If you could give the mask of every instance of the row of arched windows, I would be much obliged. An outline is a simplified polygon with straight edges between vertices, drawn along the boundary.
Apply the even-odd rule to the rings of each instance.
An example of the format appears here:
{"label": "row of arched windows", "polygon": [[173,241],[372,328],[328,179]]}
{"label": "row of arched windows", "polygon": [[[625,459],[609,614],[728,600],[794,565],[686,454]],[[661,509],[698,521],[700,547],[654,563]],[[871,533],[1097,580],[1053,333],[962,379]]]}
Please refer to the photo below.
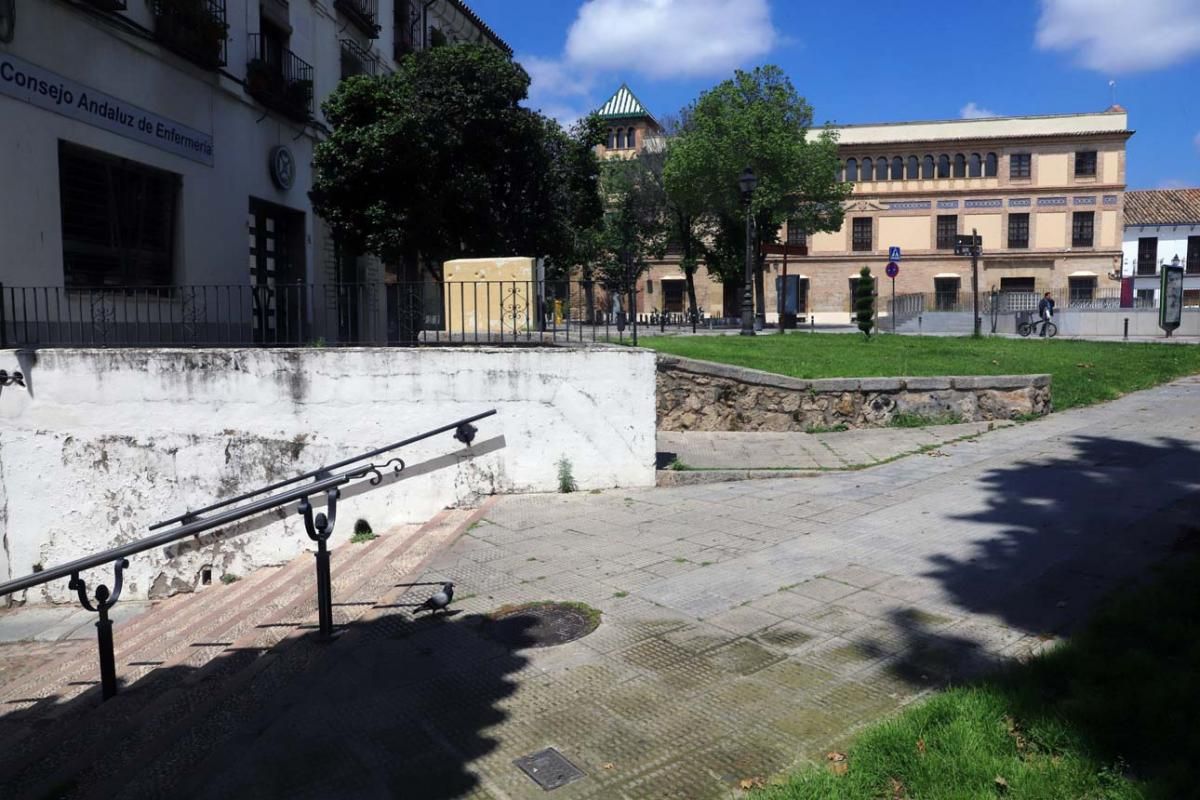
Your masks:
{"label": "row of arched windows", "polygon": [[609,128],[608,137],[607,149],[611,150],[616,149],[633,149],[636,144],[636,128],[631,127],[629,128]]}
{"label": "row of arched windows", "polygon": [[998,172],[998,157],[994,152],[981,156],[978,152],[967,155],[960,153],[953,156],[942,154],[936,157],[927,154],[923,158],[913,155],[906,158],[898,156],[891,158],[883,157],[847,158],[841,170],[841,180],[853,182],[869,182],[873,181],[976,177],[995,177]]}

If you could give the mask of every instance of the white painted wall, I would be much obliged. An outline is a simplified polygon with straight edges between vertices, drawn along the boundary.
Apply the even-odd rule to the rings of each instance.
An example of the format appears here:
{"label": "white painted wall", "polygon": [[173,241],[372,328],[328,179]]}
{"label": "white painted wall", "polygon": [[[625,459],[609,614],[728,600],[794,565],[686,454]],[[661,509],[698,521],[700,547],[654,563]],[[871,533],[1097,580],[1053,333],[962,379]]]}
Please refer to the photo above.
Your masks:
{"label": "white painted wall", "polygon": [[[1136,290],[1153,290],[1157,299],[1161,279],[1158,275],[1152,276],[1136,277],[1138,254],[1138,239],[1144,237],[1154,237],[1158,238],[1157,255],[1158,265],[1170,264],[1175,257],[1179,258],[1180,264],[1186,266],[1187,256],[1187,241],[1189,236],[1200,236],[1200,224],[1186,225],[1136,226],[1127,225],[1124,230],[1122,246],[1122,275],[1128,277],[1135,277],[1134,285]],[[1184,290],[1200,289],[1200,274],[1186,274],[1184,280]]]}
{"label": "white painted wall", "polygon": [[[49,566],[144,536],[154,521],[496,407],[498,416],[480,421],[478,437],[469,452],[448,433],[404,450],[407,472],[356,498],[344,493],[334,540],[346,540],[356,518],[365,517],[378,532],[398,523],[423,521],[445,506],[468,503],[490,493],[557,491],[557,460],[569,458],[579,489],[653,485],[655,477],[655,366],[653,353],[626,348],[428,349],[192,350],[86,350],[0,351],[0,369],[24,371],[30,389],[4,388],[0,400],[0,580],[27,574],[38,564]],[[130,598],[193,588],[203,567],[241,575],[258,566],[286,561],[309,545],[293,503],[285,518],[260,531],[206,543],[172,559],[162,550],[133,557],[126,584]],[[45,593],[31,591],[29,601],[68,600],[62,580]],[[421,474],[422,465],[445,467]]]}

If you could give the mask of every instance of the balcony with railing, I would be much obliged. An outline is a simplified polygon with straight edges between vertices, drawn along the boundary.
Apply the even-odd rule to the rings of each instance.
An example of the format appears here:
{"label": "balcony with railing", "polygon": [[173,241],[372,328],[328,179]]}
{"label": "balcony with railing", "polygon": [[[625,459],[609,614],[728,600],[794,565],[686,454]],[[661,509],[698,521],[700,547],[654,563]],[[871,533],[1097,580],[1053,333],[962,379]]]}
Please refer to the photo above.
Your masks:
{"label": "balcony with railing", "polygon": [[380,28],[377,22],[378,18],[378,0],[335,0],[334,5],[335,9],[341,13],[371,38],[377,38]]}
{"label": "balcony with railing", "polygon": [[1139,258],[1136,265],[1136,276],[1141,277],[1154,277],[1157,273],[1157,262],[1152,258]]}
{"label": "balcony with railing", "polygon": [[152,0],[151,6],[155,21],[155,35],[163,45],[182,56],[207,69],[215,69],[227,64],[226,45],[229,28],[226,18],[225,0]]}
{"label": "balcony with railing", "polygon": [[246,91],[266,106],[296,121],[305,122],[311,119],[313,107],[313,67],[301,59],[274,39],[260,34],[251,34],[246,79]]}
{"label": "balcony with railing", "polygon": [[357,75],[367,75],[374,76],[378,74],[380,67],[378,59],[369,51],[351,39],[342,39],[340,43],[341,49],[340,61],[341,65],[341,78],[345,79]]}

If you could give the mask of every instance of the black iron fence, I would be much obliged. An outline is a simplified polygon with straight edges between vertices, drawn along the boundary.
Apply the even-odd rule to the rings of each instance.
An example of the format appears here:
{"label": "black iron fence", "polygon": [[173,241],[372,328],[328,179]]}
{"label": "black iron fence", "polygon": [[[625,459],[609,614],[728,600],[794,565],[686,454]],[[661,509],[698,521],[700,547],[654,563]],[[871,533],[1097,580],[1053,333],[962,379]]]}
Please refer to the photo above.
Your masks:
{"label": "black iron fence", "polygon": [[265,105],[301,122],[310,120],[313,110],[313,67],[272,37],[252,33],[249,38],[249,52],[246,75],[246,90]]}
{"label": "black iron fence", "polygon": [[[1056,310],[1104,310],[1154,309],[1158,306],[1153,292],[1134,296],[1123,304],[1120,289],[1068,290],[1051,291],[1051,297],[1055,303]],[[888,300],[899,325],[919,315],[934,312],[970,313],[973,309],[974,297],[970,292],[929,292],[897,295],[894,305]],[[1036,310],[1043,296],[1044,292],[986,291],[979,294],[979,313],[1011,313]]]}
{"label": "black iron fence", "polygon": [[694,317],[686,312],[663,312],[653,307],[630,313],[629,296],[594,282],[502,281],[395,283],[319,283],[97,287],[93,288],[0,286],[0,347],[420,346],[425,345],[490,344],[505,345],[632,340],[640,329],[643,333],[697,331],[739,325],[738,318],[727,319],[701,311]]}

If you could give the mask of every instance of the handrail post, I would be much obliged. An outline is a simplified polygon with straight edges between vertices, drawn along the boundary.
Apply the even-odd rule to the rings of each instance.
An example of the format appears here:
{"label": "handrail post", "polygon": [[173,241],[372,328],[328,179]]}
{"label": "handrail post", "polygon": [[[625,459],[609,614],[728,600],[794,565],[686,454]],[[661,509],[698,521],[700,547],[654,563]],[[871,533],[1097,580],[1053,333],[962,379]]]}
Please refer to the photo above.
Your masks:
{"label": "handrail post", "polygon": [[312,506],[307,497],[301,500],[298,512],[303,518],[307,534],[319,546],[315,555],[319,631],[322,639],[332,639],[333,631],[331,572],[330,567],[330,555],[326,543],[334,528],[336,517],[336,504],[341,492],[336,487],[326,491],[326,496],[328,515],[321,513],[314,516]]}
{"label": "handrail post", "polygon": [[96,623],[101,679],[101,687],[102,701],[106,701],[116,695],[118,690],[116,675],[114,649],[112,630],[112,622],[108,615],[109,610],[118,600],[123,586],[123,570],[129,566],[128,559],[121,558],[114,562],[114,585],[111,592],[105,584],[98,585],[94,593],[95,605],[88,599],[86,582],[80,578],[78,572],[72,573],[68,588],[77,592],[80,604],[88,611],[98,612],[99,618]]}

